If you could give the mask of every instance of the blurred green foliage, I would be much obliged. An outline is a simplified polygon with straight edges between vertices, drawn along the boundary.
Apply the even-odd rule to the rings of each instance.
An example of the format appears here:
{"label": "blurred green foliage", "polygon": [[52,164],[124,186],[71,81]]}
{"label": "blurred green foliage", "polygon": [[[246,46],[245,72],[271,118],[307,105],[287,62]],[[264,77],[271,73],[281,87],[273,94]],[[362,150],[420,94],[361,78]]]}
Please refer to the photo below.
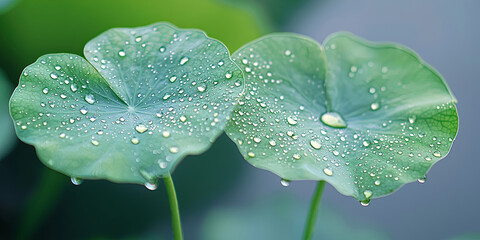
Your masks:
{"label": "blurred green foliage", "polygon": [[0,59],[0,66],[8,70],[7,74],[14,79],[18,78],[20,72],[25,66],[34,62],[39,56],[49,53],[65,52],[83,55],[83,48],[87,41],[107,30],[116,27],[137,27],[163,21],[167,21],[181,28],[198,28],[206,32],[209,37],[215,38],[226,44],[230,51],[234,51],[245,43],[258,37],[269,29],[262,29],[253,16],[243,9],[211,0],[161,0],[141,0],[137,1],[117,0],[90,0],[74,1],[52,0],[22,0],[11,10],[0,16],[0,44],[2,52]]}
{"label": "blurred green foliage", "polygon": [[4,156],[9,153],[14,144],[17,142],[13,128],[12,121],[9,114],[8,105],[10,95],[13,89],[10,83],[9,83],[2,70],[0,68],[0,125],[2,133],[0,135],[0,162]]}

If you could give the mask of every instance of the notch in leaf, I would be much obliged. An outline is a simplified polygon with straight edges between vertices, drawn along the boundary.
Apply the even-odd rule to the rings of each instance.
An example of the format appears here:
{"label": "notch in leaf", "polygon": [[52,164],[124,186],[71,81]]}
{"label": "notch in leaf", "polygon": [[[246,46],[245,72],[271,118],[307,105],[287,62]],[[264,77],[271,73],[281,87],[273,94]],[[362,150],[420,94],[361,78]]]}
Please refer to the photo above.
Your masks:
{"label": "notch in leaf", "polygon": [[236,144],[247,161],[256,167],[268,170],[287,180],[309,180],[326,181],[333,185],[340,193],[354,197],[366,205],[371,198],[383,196],[391,193],[406,183],[423,179],[431,166],[447,155],[458,130],[458,118],[455,105],[456,101],[440,75],[412,51],[396,44],[379,44],[369,42],[347,33],[339,33],[328,37],[323,46],[308,38],[300,35],[287,33],[270,35],[245,45],[232,56],[244,71],[246,78],[244,98],[240,100],[226,128],[227,134]]}
{"label": "notch in leaf", "polygon": [[24,70],[10,103],[10,109],[18,137],[26,143],[34,145],[42,162],[49,167],[77,179],[105,179],[115,182],[139,183],[153,189],[158,178],[167,177],[185,155],[203,153],[221,133],[243,87],[243,76],[241,71],[230,58],[227,48],[218,41],[207,37],[202,31],[178,29],[169,24],[159,23],[148,26],[130,29],[125,28],[111,29],[88,42],[84,50],[85,58],[71,54],[51,54],[43,56]]}

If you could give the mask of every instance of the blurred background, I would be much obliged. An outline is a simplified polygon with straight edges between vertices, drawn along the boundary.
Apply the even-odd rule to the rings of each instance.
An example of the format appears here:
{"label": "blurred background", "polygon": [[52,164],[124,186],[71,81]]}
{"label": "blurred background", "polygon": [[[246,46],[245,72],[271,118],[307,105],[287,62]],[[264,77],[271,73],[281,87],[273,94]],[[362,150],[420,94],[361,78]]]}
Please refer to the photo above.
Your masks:
{"label": "blurred background", "polygon": [[[314,239],[480,239],[479,174],[480,165],[478,148],[480,131],[477,122],[480,116],[479,48],[480,2],[475,0],[405,0],[401,1],[375,0],[176,0],[101,0],[64,1],[60,0],[0,0],[0,239],[171,239],[170,214],[165,189],[161,186],[153,192],[140,185],[116,184],[105,181],[87,181],[77,187],[70,183],[70,179],[43,166],[37,158],[34,149],[16,139],[8,113],[8,100],[23,68],[32,63],[42,54],[62,52],[81,54],[86,41],[113,27],[138,27],[160,21],[167,21],[183,28],[200,28],[210,36],[224,42],[232,52],[244,44],[267,33],[283,31],[295,32],[307,35],[321,42],[330,34],[337,31],[349,31],[369,40],[398,42],[412,49],[441,73],[457,98],[460,121],[460,129],[450,154],[430,170],[426,184],[409,183],[390,196],[373,200],[368,207],[363,207],[351,197],[342,196],[328,184],[324,192]],[[214,240],[229,239],[300,239],[315,183],[307,181],[292,182],[289,187],[281,187],[279,176],[254,168],[245,162],[231,141],[224,134],[215,142],[210,150],[199,156],[186,157],[173,174],[178,194],[186,239]]]}

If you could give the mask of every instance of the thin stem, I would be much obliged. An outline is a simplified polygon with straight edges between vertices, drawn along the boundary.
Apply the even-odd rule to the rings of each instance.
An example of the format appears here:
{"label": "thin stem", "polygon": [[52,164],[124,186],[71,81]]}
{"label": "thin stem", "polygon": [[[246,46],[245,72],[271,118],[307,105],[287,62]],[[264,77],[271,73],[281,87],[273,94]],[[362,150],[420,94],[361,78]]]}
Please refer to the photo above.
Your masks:
{"label": "thin stem", "polygon": [[164,180],[165,185],[168,195],[170,206],[171,212],[172,226],[174,234],[174,240],[183,240],[183,236],[181,223],[180,216],[176,194],[174,184],[171,176],[169,172],[168,177],[165,177]]}
{"label": "thin stem", "polygon": [[317,186],[314,194],[311,201],[310,209],[305,229],[303,238],[304,240],[308,240],[312,239],[315,223],[317,216],[319,205],[324,187],[326,182],[322,180],[317,183]]}

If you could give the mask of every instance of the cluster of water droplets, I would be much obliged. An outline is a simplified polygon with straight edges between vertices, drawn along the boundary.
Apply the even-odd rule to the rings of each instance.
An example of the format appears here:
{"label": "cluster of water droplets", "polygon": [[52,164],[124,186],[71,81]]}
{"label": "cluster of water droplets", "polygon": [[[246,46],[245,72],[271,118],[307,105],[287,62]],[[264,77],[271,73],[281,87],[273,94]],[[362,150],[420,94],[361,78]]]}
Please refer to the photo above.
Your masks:
{"label": "cluster of water droplets", "polygon": [[[306,178],[325,179],[336,186],[340,184],[351,184],[359,191],[358,198],[362,199],[361,204],[367,207],[372,197],[386,194],[406,182],[411,181],[411,176],[418,176],[418,168],[426,170],[446,154],[453,139],[449,138],[447,133],[431,135],[433,124],[428,116],[444,117],[451,120],[451,114],[455,107],[452,102],[430,107],[419,112],[413,112],[388,120],[371,121],[367,127],[359,127],[353,122],[354,128],[348,128],[350,123],[338,112],[326,110],[328,105],[322,97],[325,93],[325,86],[322,79],[317,79],[313,76],[295,76],[299,79],[285,79],[291,70],[282,70],[299,61],[305,60],[292,49],[279,50],[278,54],[261,55],[261,50],[253,48],[246,48],[235,56],[237,62],[243,69],[246,74],[246,91],[239,103],[239,107],[234,113],[227,132],[238,145],[249,161],[256,166],[276,172],[286,173],[291,172],[298,176],[302,172]],[[375,113],[382,109],[381,93],[388,91],[385,86],[365,88],[365,94],[371,96],[372,101],[364,111]],[[365,67],[376,68],[379,76],[387,76],[390,68],[369,61]],[[353,79],[363,71],[361,66],[351,65],[348,70],[348,76]],[[289,186],[289,181],[283,178],[280,183],[284,186]],[[426,177],[420,177],[418,182],[425,182]],[[424,119],[417,118],[417,114],[421,115]],[[304,97],[312,91],[312,96]],[[334,45],[329,49],[335,49]]]}
{"label": "cluster of water droplets", "polygon": [[[89,63],[75,55],[63,56],[48,56],[25,70],[19,94],[25,99],[26,93],[43,100],[31,109],[23,109],[18,112],[16,124],[24,131],[39,131],[46,139],[53,135],[59,140],[49,139],[65,146],[75,144],[80,145],[87,142],[92,149],[87,151],[99,152],[98,157],[113,155],[110,151],[121,152],[132,163],[130,169],[133,176],[143,177],[148,182],[144,185],[150,189],[154,189],[153,179],[173,166],[175,162],[190,152],[198,152],[207,147],[221,132],[242,88],[241,72],[229,58],[229,54],[223,45],[217,41],[206,38],[202,32],[180,31],[173,32],[170,40],[161,44],[157,43],[166,32],[172,31],[171,27],[165,25],[128,32],[132,37],[119,44],[111,41],[104,35],[87,45],[86,55],[96,69],[92,68]],[[52,166],[64,160],[53,157],[47,161]],[[109,170],[99,167],[91,174]],[[72,178],[72,182],[79,183],[79,178]],[[189,44],[190,37],[194,39],[194,45]],[[102,162],[116,160],[102,158]]]}

